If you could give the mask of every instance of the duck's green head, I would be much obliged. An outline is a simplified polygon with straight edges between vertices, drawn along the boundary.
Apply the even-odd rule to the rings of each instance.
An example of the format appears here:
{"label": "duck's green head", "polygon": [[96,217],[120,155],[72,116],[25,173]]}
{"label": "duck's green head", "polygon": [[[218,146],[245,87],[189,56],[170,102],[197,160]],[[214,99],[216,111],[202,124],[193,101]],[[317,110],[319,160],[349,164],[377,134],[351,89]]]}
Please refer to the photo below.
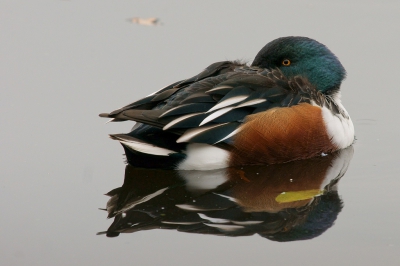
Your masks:
{"label": "duck's green head", "polygon": [[324,45],[312,39],[304,37],[291,37],[279,38],[270,42],[261,49],[253,61],[252,66],[274,69],[272,68],[278,68],[289,78],[299,75],[307,78],[320,92],[327,93],[338,90],[342,81],[346,75],[346,71],[336,56]]}

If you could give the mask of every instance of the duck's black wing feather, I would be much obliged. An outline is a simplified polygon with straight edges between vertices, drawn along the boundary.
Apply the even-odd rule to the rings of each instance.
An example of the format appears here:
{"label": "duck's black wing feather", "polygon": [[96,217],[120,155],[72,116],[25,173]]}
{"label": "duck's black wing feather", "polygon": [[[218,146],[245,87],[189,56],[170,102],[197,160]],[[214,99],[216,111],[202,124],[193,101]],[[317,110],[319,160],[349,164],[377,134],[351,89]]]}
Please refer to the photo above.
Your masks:
{"label": "duck's black wing feather", "polygon": [[172,84],[154,94],[107,114],[100,115],[120,120],[132,120],[159,128],[165,131],[177,134],[177,142],[190,142],[214,144],[222,141],[226,141],[236,133],[238,128],[247,116],[276,107],[287,107],[303,103],[309,103],[313,101],[322,106],[328,100],[310,84],[306,78],[298,77],[287,79],[279,69],[271,70],[248,66],[233,62],[224,61],[212,64],[199,74],[189,79]]}

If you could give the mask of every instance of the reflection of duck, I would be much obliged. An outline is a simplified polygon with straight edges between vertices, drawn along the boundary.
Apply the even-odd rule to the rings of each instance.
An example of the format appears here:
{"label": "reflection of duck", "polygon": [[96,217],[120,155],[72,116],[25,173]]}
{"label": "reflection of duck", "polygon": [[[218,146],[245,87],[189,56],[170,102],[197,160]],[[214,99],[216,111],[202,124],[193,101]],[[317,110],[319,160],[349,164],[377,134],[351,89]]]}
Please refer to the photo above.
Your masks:
{"label": "reflection of duck", "polygon": [[128,160],[130,164],[140,167],[176,169],[181,170],[208,170],[240,165],[263,164],[271,164],[309,158],[347,147],[352,144],[354,137],[354,128],[350,118],[340,101],[340,86],[345,74],[345,70],[335,55],[325,46],[312,39],[301,37],[285,37],[274,40],[261,49],[250,66],[237,62],[220,62],[212,64],[199,74],[191,78],[174,83],[140,100],[107,114],[99,114],[103,117],[109,117],[113,121],[131,120],[139,122],[129,134],[110,135],[122,144],[129,155]]}
{"label": "reflection of duck", "polygon": [[326,156],[268,166],[252,166],[204,171],[180,171],[136,168],[129,165],[126,168],[124,185],[107,193],[111,197],[106,207],[110,218],[115,217],[113,223],[105,233],[109,236],[117,236],[121,233],[126,233],[152,229],[174,229],[185,232],[233,236],[239,236],[257,234],[276,241],[286,241],[308,239],[318,236],[331,227],[342,207],[342,203],[338,195],[336,184],[345,173],[353,154],[353,147],[345,149]]}

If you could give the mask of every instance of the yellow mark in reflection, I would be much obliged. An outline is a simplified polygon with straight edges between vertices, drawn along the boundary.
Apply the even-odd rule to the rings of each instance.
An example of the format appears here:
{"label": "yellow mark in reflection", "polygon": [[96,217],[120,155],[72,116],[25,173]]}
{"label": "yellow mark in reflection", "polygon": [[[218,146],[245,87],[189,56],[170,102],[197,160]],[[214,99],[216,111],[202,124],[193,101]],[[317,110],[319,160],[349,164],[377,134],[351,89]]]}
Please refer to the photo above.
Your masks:
{"label": "yellow mark in reflection", "polygon": [[281,203],[285,203],[297,201],[310,199],[320,195],[323,193],[323,190],[317,189],[313,189],[311,190],[295,191],[283,192],[280,194],[275,198],[276,202]]}

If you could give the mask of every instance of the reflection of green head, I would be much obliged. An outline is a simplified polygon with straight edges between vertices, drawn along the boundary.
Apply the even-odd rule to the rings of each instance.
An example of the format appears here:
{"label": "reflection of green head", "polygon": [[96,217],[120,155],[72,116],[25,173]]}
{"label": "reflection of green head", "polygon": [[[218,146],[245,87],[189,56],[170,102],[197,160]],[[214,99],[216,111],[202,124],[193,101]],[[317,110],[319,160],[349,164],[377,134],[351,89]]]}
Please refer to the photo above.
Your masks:
{"label": "reflection of green head", "polygon": [[[343,207],[343,203],[340,198],[336,190],[332,190],[323,195],[314,199],[313,203],[305,209],[301,210],[291,209],[288,210],[289,214],[287,215],[297,217],[294,221],[290,222],[292,227],[273,234],[259,234],[262,236],[275,241],[282,242],[311,239],[317,237],[323,233],[333,225]],[[291,211],[297,212],[290,215]],[[286,219],[290,221],[291,219],[287,217]],[[298,212],[302,213],[300,216]]]}
{"label": "reflection of green head", "polygon": [[279,68],[286,77],[290,78],[298,75],[305,77],[321,92],[326,93],[337,90],[340,86],[342,81],[346,75],[346,71],[336,56],[324,45],[312,39],[304,37],[283,37],[275,40],[269,43],[262,48],[253,61],[252,66],[256,66],[269,69]]}

